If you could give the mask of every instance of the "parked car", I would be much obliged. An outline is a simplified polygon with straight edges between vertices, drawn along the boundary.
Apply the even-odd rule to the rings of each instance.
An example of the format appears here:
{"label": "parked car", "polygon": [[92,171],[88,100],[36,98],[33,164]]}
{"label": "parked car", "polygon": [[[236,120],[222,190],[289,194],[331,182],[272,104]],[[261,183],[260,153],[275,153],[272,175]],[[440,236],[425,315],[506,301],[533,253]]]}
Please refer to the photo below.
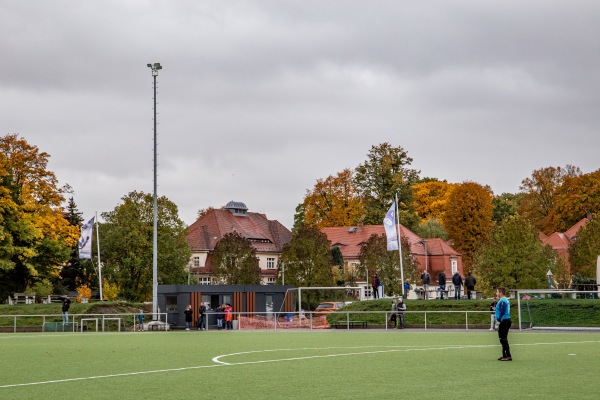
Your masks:
{"label": "parked car", "polygon": [[315,316],[324,315],[330,312],[339,310],[340,309],[346,304],[343,302],[323,302],[319,304],[315,310]]}

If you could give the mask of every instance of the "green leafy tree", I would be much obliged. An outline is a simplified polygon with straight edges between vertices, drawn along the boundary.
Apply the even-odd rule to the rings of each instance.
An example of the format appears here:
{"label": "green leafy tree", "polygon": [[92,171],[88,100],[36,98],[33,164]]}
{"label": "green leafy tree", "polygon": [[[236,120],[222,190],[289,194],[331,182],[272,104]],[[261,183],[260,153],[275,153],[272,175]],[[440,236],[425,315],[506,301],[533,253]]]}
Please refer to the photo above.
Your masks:
{"label": "green leafy tree", "polygon": [[444,224],[450,238],[453,242],[453,246],[458,252],[462,254],[463,267],[465,274],[471,271],[476,253],[489,236],[492,225],[492,197],[491,190],[474,182],[466,182],[457,185],[450,195],[447,203]]}
{"label": "green leafy tree", "polygon": [[448,235],[442,224],[441,224],[437,218],[431,218],[423,222],[420,223],[415,231],[420,237],[425,238],[440,238],[443,240],[448,240]]}
{"label": "green leafy tree", "polygon": [[396,194],[398,195],[399,209],[399,216],[401,223],[410,229],[414,229],[420,220],[414,210],[412,186],[418,181],[419,171],[408,168],[413,161],[402,147],[393,147],[388,142],[372,147],[367,156],[367,160],[355,169],[355,182],[361,193],[366,205],[366,214],[364,220],[364,224],[381,224],[386,212],[395,199]]}
{"label": "green leafy tree", "polygon": [[[359,260],[362,266],[368,268],[368,276],[371,277],[377,272],[379,276],[381,283],[384,286],[385,294],[389,296],[402,294],[402,283],[400,267],[399,255],[397,251],[387,251],[387,240],[385,235],[378,235],[374,234],[369,237],[366,243],[361,249],[359,256]],[[402,239],[402,251],[404,278],[413,281],[417,278],[417,261],[411,256],[410,249],[410,245],[406,238]]]}
{"label": "green leafy tree", "polygon": [[500,195],[495,195],[492,200],[493,207],[492,220],[497,223],[498,223],[511,216],[517,215],[517,209],[519,205],[520,201],[524,195],[523,193],[515,194],[507,193],[503,193]]}
{"label": "green leafy tree", "polygon": [[[282,253],[279,265],[279,277],[281,273],[282,264],[285,265],[285,283],[297,287],[331,287],[334,283],[334,277],[332,269],[333,262],[330,247],[330,243],[326,235],[315,227],[309,226],[303,226],[298,231],[293,233],[291,241],[283,247]],[[303,299],[309,304],[309,309],[323,294],[312,291],[308,291]]]}
{"label": "green leafy tree", "polygon": [[335,279],[337,286],[344,286],[345,282],[344,265],[344,260],[341,251],[338,246],[334,246],[331,250],[331,253],[333,265],[337,267],[334,271]]}
{"label": "green leafy tree", "polygon": [[[153,195],[134,191],[121,199],[122,201],[113,211],[101,213],[106,223],[100,225],[100,238],[103,268],[103,279],[118,287],[120,297],[134,301],[148,301],[152,297],[153,253]],[[157,254],[158,284],[176,284],[186,282],[187,276],[186,269],[192,254],[185,239],[185,226],[178,216],[177,206],[165,197],[158,197],[157,202],[157,240],[158,248]]]}
{"label": "green leafy tree", "polygon": [[571,266],[571,272],[583,278],[596,278],[597,257],[600,255],[600,219],[593,219],[580,229],[577,235],[577,239],[570,248],[569,255],[569,259]]}
{"label": "green leafy tree", "polygon": [[243,237],[237,232],[226,233],[215,245],[212,261],[213,263],[213,280],[226,284],[260,284],[260,274],[259,261],[256,255],[256,250],[248,240]]}
{"label": "green leafy tree", "polygon": [[294,224],[292,228],[292,232],[295,233],[299,231],[305,224],[304,209],[304,203],[299,203],[295,210],[294,219]]}
{"label": "green leafy tree", "polygon": [[535,228],[524,218],[517,216],[507,218],[494,228],[490,239],[481,249],[477,255],[473,273],[478,278],[478,286],[490,297],[498,286],[516,289],[523,288],[539,289],[549,287],[546,274],[549,269],[555,271],[555,261],[556,255],[550,247],[542,245],[537,236]]}

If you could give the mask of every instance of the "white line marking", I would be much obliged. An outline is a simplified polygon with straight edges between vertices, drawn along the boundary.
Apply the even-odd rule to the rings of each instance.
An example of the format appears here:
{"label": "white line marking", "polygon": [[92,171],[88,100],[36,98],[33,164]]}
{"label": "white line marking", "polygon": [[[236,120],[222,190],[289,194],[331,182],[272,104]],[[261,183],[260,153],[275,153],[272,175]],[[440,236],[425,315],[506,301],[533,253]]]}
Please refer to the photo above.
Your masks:
{"label": "white line marking", "polygon": [[[398,346],[377,346],[343,347],[309,348],[293,349],[271,349],[234,353],[218,356],[211,359],[218,364],[145,371],[123,373],[73,378],[14,384],[0,385],[0,389],[7,388],[39,385],[109,378],[123,377],[168,372],[172,372],[219,367],[258,364],[300,360],[325,358],[384,353],[418,351],[443,350],[456,349],[497,347],[499,344],[494,345],[452,345],[440,347]],[[323,355],[317,355],[266,360],[251,361],[234,363],[227,363],[219,360],[220,358],[230,356],[266,352],[310,350],[356,349],[362,348],[388,348],[385,350],[369,351]],[[600,343],[600,341],[581,341],[579,342],[552,342],[521,344],[513,344],[510,346],[528,346],[570,344]]]}

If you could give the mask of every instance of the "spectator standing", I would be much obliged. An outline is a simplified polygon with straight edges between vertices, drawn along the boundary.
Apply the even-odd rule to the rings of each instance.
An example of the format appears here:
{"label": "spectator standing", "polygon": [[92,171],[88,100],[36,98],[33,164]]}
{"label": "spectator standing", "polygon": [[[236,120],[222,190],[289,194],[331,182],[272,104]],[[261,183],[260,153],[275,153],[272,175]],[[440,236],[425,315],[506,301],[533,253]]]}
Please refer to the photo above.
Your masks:
{"label": "spectator standing", "polygon": [[506,289],[503,287],[498,287],[496,294],[499,299],[496,306],[495,315],[496,320],[499,322],[498,334],[500,342],[502,346],[502,356],[497,360],[502,361],[512,361],[508,339],[508,335],[511,325],[510,304],[506,296]]}
{"label": "spectator standing", "polygon": [[398,319],[398,324],[397,328],[400,329],[404,329],[404,314],[406,310],[406,304],[404,303],[402,298],[401,297],[398,301],[397,307]]}
{"label": "spectator standing", "polygon": [[233,317],[232,313],[233,309],[231,305],[232,304],[227,303],[224,312],[225,312],[226,330],[231,330],[233,329],[232,320],[233,322]]}
{"label": "spectator standing", "polygon": [[404,287],[404,292],[402,297],[405,299],[406,299],[410,290],[410,280],[407,278],[404,283],[403,285]]}
{"label": "spectator standing", "polygon": [[471,300],[471,294],[475,289],[476,279],[472,276],[471,272],[469,272],[467,277],[465,278],[464,283],[467,293],[467,298]]}
{"label": "spectator standing", "polygon": [[430,275],[428,271],[426,271],[422,273],[421,277],[424,293],[424,299],[427,299],[428,297],[428,293],[430,282]]}
{"label": "spectator standing", "polygon": [[185,326],[186,326],[185,330],[188,331],[189,331],[192,324],[193,316],[193,311],[191,305],[188,305],[184,311],[185,319]]}
{"label": "spectator standing", "polygon": [[496,322],[495,313],[497,302],[497,298],[494,298],[493,302],[490,305],[490,331],[494,331]]}
{"label": "spectator standing", "polygon": [[224,305],[219,305],[216,310],[217,328],[219,330],[223,329],[224,313]]}
{"label": "spectator standing", "polygon": [[201,302],[198,311],[199,315],[198,330],[206,330],[206,311],[207,311],[206,307],[203,302]]}
{"label": "spectator standing", "polygon": [[139,312],[137,316],[138,320],[138,330],[140,331],[144,331],[144,314],[142,309],[139,309]]}
{"label": "spectator standing", "polygon": [[373,298],[376,299],[379,297],[378,289],[380,285],[380,280],[377,273],[375,273],[372,279]]}
{"label": "spectator standing", "polygon": [[438,277],[439,288],[440,292],[440,299],[443,299],[444,297],[444,293],[446,289],[446,276],[444,271],[441,271]]}
{"label": "spectator standing", "polygon": [[65,325],[69,322],[69,317],[68,312],[70,307],[71,301],[68,297],[64,296],[62,299],[62,309],[61,307],[62,313],[62,320],[64,325]]}
{"label": "spectator standing", "polygon": [[455,300],[459,300],[461,297],[461,287],[463,283],[463,282],[462,278],[458,272],[458,271],[453,274],[452,279],[452,280],[454,287],[455,292],[454,295]]}
{"label": "spectator standing", "polygon": [[392,325],[393,323],[393,327],[397,327],[397,305],[396,301],[392,301],[391,309],[392,311],[391,315],[389,320]]}

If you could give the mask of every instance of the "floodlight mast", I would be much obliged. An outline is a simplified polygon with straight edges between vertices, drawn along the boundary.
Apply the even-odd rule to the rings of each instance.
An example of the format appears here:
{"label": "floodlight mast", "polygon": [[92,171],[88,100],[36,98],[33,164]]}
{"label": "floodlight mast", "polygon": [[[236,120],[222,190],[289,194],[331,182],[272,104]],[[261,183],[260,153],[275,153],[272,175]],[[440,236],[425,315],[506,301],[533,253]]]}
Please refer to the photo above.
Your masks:
{"label": "floodlight mast", "polygon": [[153,273],[152,320],[158,320],[157,288],[158,285],[157,280],[157,124],[156,79],[158,74],[158,70],[162,69],[161,63],[147,64],[147,67],[151,68],[153,79],[153,90],[154,94],[153,99],[153,106],[154,115],[153,119],[154,123],[153,138],[154,147],[153,160]]}

